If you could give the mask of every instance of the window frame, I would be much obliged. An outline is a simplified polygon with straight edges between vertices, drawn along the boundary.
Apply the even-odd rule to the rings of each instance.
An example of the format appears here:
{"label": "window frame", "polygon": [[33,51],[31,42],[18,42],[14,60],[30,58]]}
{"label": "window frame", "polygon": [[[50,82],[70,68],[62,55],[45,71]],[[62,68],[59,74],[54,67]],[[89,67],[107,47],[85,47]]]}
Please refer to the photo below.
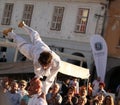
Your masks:
{"label": "window frame", "polygon": [[32,18],[33,11],[34,9],[34,5],[32,4],[24,4],[24,7],[22,19],[28,26],[30,26]]}
{"label": "window frame", "polygon": [[[63,18],[65,8],[64,7],[56,6],[54,8],[53,15],[51,23],[50,30],[62,31],[61,30],[61,29]],[[60,13],[59,14],[59,12],[60,12]]]}
{"label": "window frame", "polygon": [[14,3],[5,3],[4,10],[2,18],[1,25],[10,25],[11,24],[11,20],[14,6]]}
{"label": "window frame", "polygon": [[[76,21],[75,28],[74,32],[77,33],[86,33],[86,30],[89,16],[90,9],[86,8],[79,8],[78,11]],[[81,16],[84,14],[82,13],[82,15],[80,15],[80,11],[82,10],[82,12],[84,12],[84,9],[86,11],[87,9],[88,12],[86,18],[85,16]],[[87,22],[83,24],[82,21],[82,19],[86,19],[86,21],[84,22]],[[85,31],[79,31],[82,30],[82,28],[84,28],[86,29],[83,29]],[[79,29],[77,29],[78,26]],[[79,24],[79,22],[80,22],[80,23]],[[83,27],[83,26],[84,26],[85,27]]]}

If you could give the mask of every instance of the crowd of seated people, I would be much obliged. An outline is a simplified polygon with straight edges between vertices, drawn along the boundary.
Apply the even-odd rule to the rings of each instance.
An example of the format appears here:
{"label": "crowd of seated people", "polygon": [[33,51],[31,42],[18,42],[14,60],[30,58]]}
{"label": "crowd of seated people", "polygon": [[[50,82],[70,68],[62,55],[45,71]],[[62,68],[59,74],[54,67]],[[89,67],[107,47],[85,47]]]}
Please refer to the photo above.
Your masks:
{"label": "crowd of seated people", "polygon": [[[40,93],[41,91],[42,83],[40,80],[32,79],[31,80],[29,83],[25,80],[16,81],[11,79],[11,80],[7,78],[4,78],[1,83],[2,89],[3,94],[5,94],[10,102],[11,104],[9,105],[120,105],[119,102],[116,101],[114,97],[107,93],[107,90],[105,90],[105,83],[99,81],[99,83],[95,82],[91,83],[88,83],[88,85],[79,86],[75,84],[77,79],[74,79],[75,81],[69,79],[65,79],[62,83],[60,86],[60,84],[55,82],[49,90],[49,91],[46,96],[42,96]],[[96,85],[97,83],[97,85],[94,91],[94,86]],[[45,104],[40,104],[43,103]],[[2,105],[1,103],[0,105]]]}

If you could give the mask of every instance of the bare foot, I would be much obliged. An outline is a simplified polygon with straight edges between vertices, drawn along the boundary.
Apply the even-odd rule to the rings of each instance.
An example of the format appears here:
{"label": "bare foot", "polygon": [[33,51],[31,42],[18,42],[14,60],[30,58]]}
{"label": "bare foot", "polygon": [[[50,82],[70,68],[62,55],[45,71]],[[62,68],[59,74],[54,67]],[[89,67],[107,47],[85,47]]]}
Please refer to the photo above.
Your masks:
{"label": "bare foot", "polygon": [[25,24],[24,21],[21,21],[18,25],[18,27],[22,28]]}
{"label": "bare foot", "polygon": [[12,28],[8,28],[8,29],[3,30],[3,34],[6,36],[9,35],[7,34],[13,30]]}

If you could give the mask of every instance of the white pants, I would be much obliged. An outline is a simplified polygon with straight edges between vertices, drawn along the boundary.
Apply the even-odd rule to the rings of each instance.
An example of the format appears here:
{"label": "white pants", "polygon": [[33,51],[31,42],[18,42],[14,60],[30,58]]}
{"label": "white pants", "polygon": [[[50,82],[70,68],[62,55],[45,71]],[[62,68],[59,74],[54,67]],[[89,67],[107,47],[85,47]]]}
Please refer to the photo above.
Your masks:
{"label": "white pants", "polygon": [[[47,45],[41,40],[39,33],[26,25],[22,28],[29,34],[29,35],[32,43],[30,43],[21,37],[17,35],[17,34],[12,31],[13,32],[8,33],[8,37],[12,38],[17,44],[17,46],[20,52],[29,59],[32,60],[33,60],[32,54],[29,53],[32,51],[36,46],[36,48],[39,47],[39,49],[43,46],[47,48],[48,49],[49,49]],[[42,48],[41,51],[39,52],[42,52]]]}

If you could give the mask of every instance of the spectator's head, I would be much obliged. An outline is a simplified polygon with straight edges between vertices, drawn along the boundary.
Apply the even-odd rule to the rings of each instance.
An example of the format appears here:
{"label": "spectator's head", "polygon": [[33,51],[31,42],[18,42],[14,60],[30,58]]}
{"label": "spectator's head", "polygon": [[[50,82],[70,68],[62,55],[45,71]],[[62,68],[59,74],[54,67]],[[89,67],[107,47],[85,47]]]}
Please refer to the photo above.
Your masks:
{"label": "spectator's head", "polygon": [[25,89],[27,86],[27,81],[23,80],[22,79],[19,83],[20,90],[21,89]]}
{"label": "spectator's head", "polygon": [[37,78],[33,78],[30,82],[30,86],[28,88],[29,93],[32,95],[33,94],[37,94],[41,92],[42,86],[42,82]]}
{"label": "spectator's head", "polygon": [[12,81],[14,82],[11,82],[11,93],[15,93],[18,89],[18,83],[16,81]]}
{"label": "spectator's head", "polygon": [[96,95],[96,99],[97,99],[99,103],[103,103],[104,97],[105,96],[101,93],[99,93]]}
{"label": "spectator's head", "polygon": [[7,78],[3,79],[2,84],[3,88],[8,89],[10,87],[9,84],[10,86],[9,79],[5,79]]}
{"label": "spectator's head", "polygon": [[69,80],[68,78],[63,81],[67,84],[71,83],[70,82],[70,78]]}
{"label": "spectator's head", "polygon": [[60,88],[59,84],[57,83],[55,83],[52,87],[52,93],[58,93]]}
{"label": "spectator's head", "polygon": [[48,69],[50,66],[52,60],[52,56],[50,52],[45,51],[41,53],[40,54],[40,58],[39,56],[38,61],[44,70]]}
{"label": "spectator's head", "polygon": [[105,88],[105,83],[101,82],[100,81],[99,86],[100,89]]}
{"label": "spectator's head", "polygon": [[104,103],[103,101],[104,105],[114,105],[114,101],[112,96],[108,95],[104,98]]}
{"label": "spectator's head", "polygon": [[79,97],[78,100],[78,104],[81,105],[85,105],[87,102],[87,98],[81,97]]}
{"label": "spectator's head", "polygon": [[7,91],[10,89],[10,85],[12,81],[10,78],[6,77],[4,77],[2,81],[2,86],[5,94],[6,92]]}
{"label": "spectator's head", "polygon": [[86,97],[87,95],[87,90],[85,86],[81,86],[83,87],[80,87],[79,93],[81,97]]}

